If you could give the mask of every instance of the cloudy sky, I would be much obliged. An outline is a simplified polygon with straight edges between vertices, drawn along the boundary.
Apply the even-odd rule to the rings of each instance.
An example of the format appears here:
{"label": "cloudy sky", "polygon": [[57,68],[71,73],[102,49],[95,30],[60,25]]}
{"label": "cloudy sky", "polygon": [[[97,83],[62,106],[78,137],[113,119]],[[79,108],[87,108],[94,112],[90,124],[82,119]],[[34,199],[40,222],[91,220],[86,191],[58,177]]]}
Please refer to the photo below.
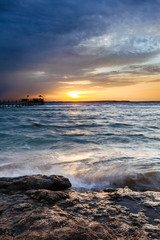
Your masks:
{"label": "cloudy sky", "polygon": [[31,97],[43,94],[47,100],[139,100],[160,100],[160,0],[69,0],[0,0],[0,99],[9,99],[25,97],[28,93]]}

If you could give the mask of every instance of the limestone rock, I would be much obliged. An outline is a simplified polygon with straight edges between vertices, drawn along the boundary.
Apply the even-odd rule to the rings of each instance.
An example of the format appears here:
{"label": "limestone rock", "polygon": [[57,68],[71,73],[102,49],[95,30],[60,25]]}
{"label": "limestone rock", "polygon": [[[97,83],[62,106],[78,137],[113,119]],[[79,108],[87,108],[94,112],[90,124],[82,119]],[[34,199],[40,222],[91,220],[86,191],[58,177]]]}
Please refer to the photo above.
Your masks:
{"label": "limestone rock", "polygon": [[[4,177],[1,185],[0,200],[0,240],[87,240],[132,240],[139,239],[144,240],[155,239],[159,239],[160,233],[160,192],[155,192],[151,191],[143,192],[133,191],[128,188],[107,189],[103,192],[98,191],[78,192],[72,189],[62,191],[47,182],[55,182],[50,179],[60,179],[64,182],[68,182],[65,178],[57,176],[39,176],[33,176],[7,179],[6,184]],[[20,178],[24,184],[26,178],[26,183],[25,190],[21,188]],[[4,185],[9,187],[4,192]],[[18,182],[17,186],[15,187],[15,182]],[[31,184],[29,188],[29,181]],[[20,186],[20,192],[18,186]]]}
{"label": "limestone rock", "polygon": [[13,178],[0,178],[0,190],[1,192],[18,191],[23,191],[37,189],[45,189],[57,191],[59,190],[63,190],[68,188],[72,186],[71,185],[70,181],[66,178],[62,176],[53,175],[49,176],[41,175],[37,175],[33,176],[25,176]]}
{"label": "limestone rock", "polygon": [[29,190],[25,193],[28,195],[32,198],[35,199],[40,202],[49,203],[54,203],[61,199],[65,199],[69,197],[67,193],[60,191],[54,191],[43,189],[40,189],[36,190]]}

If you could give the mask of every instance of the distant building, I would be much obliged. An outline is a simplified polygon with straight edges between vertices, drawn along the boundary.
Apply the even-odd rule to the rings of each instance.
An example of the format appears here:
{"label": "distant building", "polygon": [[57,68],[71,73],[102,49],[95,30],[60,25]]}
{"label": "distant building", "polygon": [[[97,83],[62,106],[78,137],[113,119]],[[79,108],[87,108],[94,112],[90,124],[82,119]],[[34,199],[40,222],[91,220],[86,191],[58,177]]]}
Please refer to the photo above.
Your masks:
{"label": "distant building", "polygon": [[23,105],[29,106],[32,105],[44,105],[45,101],[44,103],[44,99],[42,95],[41,94],[38,98],[28,99],[30,98],[25,98],[21,99],[22,106]]}

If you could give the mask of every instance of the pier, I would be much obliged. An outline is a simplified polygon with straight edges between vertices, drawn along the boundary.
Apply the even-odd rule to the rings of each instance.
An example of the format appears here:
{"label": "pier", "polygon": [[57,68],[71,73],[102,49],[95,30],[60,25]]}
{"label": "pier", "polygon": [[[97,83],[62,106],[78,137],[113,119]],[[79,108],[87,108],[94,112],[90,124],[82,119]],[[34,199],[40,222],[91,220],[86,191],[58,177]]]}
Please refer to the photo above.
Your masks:
{"label": "pier", "polygon": [[44,105],[44,103],[45,103],[43,98],[41,95],[40,97],[31,99],[27,98],[24,98],[20,100],[9,100],[5,101],[7,100],[1,101],[0,99],[0,108],[9,107],[18,107],[29,106],[40,105]]}

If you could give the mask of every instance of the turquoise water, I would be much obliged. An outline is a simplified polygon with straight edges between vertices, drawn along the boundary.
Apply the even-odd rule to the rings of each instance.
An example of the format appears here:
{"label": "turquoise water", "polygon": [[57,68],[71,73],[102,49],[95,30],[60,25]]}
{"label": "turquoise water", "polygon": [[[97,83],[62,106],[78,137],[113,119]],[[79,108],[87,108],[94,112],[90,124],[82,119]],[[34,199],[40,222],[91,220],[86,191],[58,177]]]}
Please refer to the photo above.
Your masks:
{"label": "turquoise water", "polygon": [[37,106],[18,108],[8,108],[0,109],[0,176],[17,176],[29,174],[60,174],[69,177],[74,187],[83,187],[88,189],[95,188],[102,188],[110,186],[123,186],[136,187],[141,190],[160,190],[160,104],[136,104],[130,103],[116,104],[96,103],[86,104],[58,104],[60,105],[47,104],[43,106]]}

